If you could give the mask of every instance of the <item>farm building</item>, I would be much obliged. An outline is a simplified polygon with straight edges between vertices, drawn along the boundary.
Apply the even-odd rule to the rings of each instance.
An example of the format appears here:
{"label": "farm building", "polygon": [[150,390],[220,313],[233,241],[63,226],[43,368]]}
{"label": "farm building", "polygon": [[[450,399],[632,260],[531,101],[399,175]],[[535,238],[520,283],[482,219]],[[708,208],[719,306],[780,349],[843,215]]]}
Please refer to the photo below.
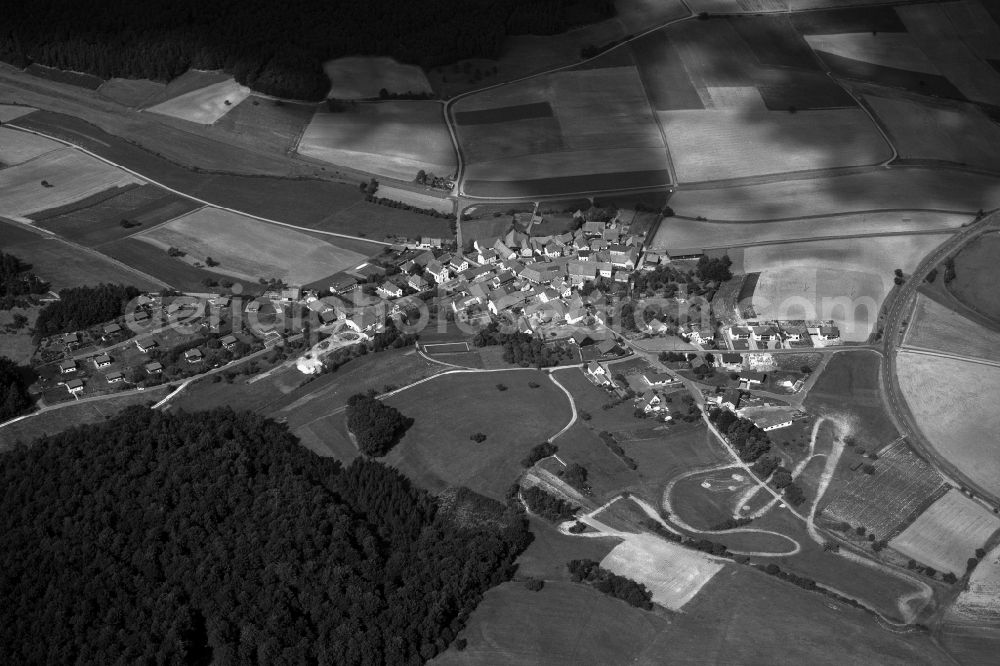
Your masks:
{"label": "farm building", "polygon": [[65,374],[70,373],[75,371],[77,366],[75,361],[71,359],[63,361],[59,365],[60,373]]}
{"label": "farm building", "polygon": [[753,418],[755,425],[765,432],[780,429],[786,427],[791,426],[792,422],[792,418],[790,412],[780,411],[782,412],[766,413],[758,415]]}
{"label": "farm building", "polygon": [[340,294],[348,293],[356,288],[358,283],[357,279],[350,276],[344,275],[335,278],[329,289],[331,293]]}
{"label": "farm building", "polygon": [[84,387],[84,381],[80,378],[71,380],[65,384],[66,388],[70,393],[74,394],[78,393],[82,391]]}

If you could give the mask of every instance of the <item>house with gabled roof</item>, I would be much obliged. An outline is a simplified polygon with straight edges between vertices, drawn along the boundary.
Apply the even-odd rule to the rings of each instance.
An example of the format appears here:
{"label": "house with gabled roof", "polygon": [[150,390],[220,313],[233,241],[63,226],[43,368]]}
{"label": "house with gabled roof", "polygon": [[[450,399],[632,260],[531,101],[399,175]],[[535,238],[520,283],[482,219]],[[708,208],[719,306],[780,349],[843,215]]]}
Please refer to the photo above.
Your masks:
{"label": "house with gabled roof", "polygon": [[607,372],[607,370],[596,361],[590,361],[585,368],[585,373],[592,382],[598,385],[606,385],[611,383],[611,380]]}
{"label": "house with gabled roof", "polygon": [[732,388],[725,390],[720,398],[720,406],[734,413],[735,413],[740,409],[743,393],[737,389]]}
{"label": "house with gabled roof", "polygon": [[398,285],[388,281],[379,285],[376,290],[377,294],[387,299],[401,297],[403,292],[402,288]]}
{"label": "house with gabled roof", "polygon": [[95,356],[93,360],[96,368],[102,368],[110,366],[112,363],[112,358],[106,353],[102,353],[101,355]]}
{"label": "house with gabled roof", "polygon": [[637,407],[643,410],[644,413],[648,414],[652,412],[659,412],[665,408],[662,397],[653,390],[646,390],[638,401]]}
{"label": "house with gabled roof", "polygon": [[469,268],[469,262],[467,258],[461,255],[456,253],[450,260],[448,265],[451,270],[457,273],[461,272]]}
{"label": "house with gabled roof", "polygon": [[71,359],[63,360],[59,365],[59,369],[61,374],[67,374],[76,371],[77,367],[75,360]]}
{"label": "house with gabled roof", "polygon": [[189,363],[197,363],[203,360],[204,356],[200,350],[196,348],[185,350],[184,355],[185,360]]}
{"label": "house with gabled roof", "polygon": [[436,260],[434,260],[427,265],[425,269],[425,274],[429,275],[439,284],[447,282],[451,277],[449,268]]}
{"label": "house with gabled roof", "polygon": [[496,253],[500,261],[506,261],[516,257],[516,252],[510,249],[502,240],[498,239],[493,243],[493,249]]}
{"label": "house with gabled roof", "polygon": [[583,223],[582,229],[585,235],[590,236],[602,236],[606,225],[600,221],[588,221]]}
{"label": "house with gabled roof", "polygon": [[72,394],[81,393],[85,385],[83,379],[77,378],[78,379],[73,379],[65,383],[67,390]]}
{"label": "house with gabled roof", "polygon": [[135,343],[139,351],[143,353],[147,353],[158,346],[158,342],[154,339],[150,338],[151,339],[136,339]]}
{"label": "house with gabled roof", "polygon": [[420,275],[410,275],[407,281],[408,286],[417,291],[424,291],[429,287],[429,283]]}

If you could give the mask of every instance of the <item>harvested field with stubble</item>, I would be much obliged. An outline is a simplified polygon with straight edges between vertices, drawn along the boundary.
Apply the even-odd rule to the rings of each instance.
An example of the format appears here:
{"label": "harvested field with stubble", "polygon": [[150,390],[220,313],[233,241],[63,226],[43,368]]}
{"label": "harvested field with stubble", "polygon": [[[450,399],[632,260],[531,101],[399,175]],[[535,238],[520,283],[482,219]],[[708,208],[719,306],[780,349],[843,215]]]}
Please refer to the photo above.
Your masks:
{"label": "harvested field with stubble", "polygon": [[905,210],[918,209],[976,213],[979,209],[988,210],[1000,206],[1000,178],[976,174],[920,168],[894,168],[827,178],[815,178],[712,189],[680,189],[671,197],[670,204],[677,214],[689,217],[703,216],[710,220],[774,220],[816,215],[838,215],[844,213],[894,209]]}
{"label": "harvested field with stubble", "polygon": [[673,217],[663,219],[651,244],[654,249],[683,248],[715,249],[793,241],[808,241],[825,237],[876,236],[880,234],[897,234],[909,232],[944,231],[957,228],[974,219],[970,214],[936,213],[924,211],[886,211],[805,218],[766,222],[731,223],[696,220]]}
{"label": "harvested field with stubble", "polygon": [[652,593],[652,601],[671,610],[681,610],[725,565],[705,555],[649,534],[638,534],[628,537],[601,560],[601,566],[617,574],[644,584]]}
{"label": "harvested field with stubble", "polygon": [[951,572],[960,577],[965,572],[967,560],[1000,529],[1000,519],[988,509],[953,488],[923,513],[907,528],[889,542],[889,546],[922,564],[928,565],[942,572]]}
{"label": "harvested field with stubble", "polygon": [[1000,144],[1000,127],[973,105],[891,97],[869,93],[865,98],[882,122],[903,159],[916,159],[939,160],[996,171],[1000,170],[1000,154],[993,148]]}
{"label": "harvested field with stubble", "polygon": [[1000,334],[962,316],[923,294],[918,294],[915,308],[903,340],[903,346],[915,348],[933,350],[961,356],[974,357],[1000,362]]}
{"label": "harvested field with stubble", "polygon": [[222,209],[204,207],[141,234],[137,237],[164,250],[170,247],[181,249],[194,259],[205,263],[208,256],[219,262],[214,271],[255,282],[259,277],[278,278],[291,285],[303,285],[345,269],[359,265],[366,259],[364,255],[340,248],[306,233],[267,223]]}
{"label": "harvested field with stubble", "polygon": [[1000,291],[995,286],[1000,283],[1000,262],[996,261],[1000,253],[1000,233],[991,233],[981,236],[965,246],[955,257],[956,279],[948,285],[948,289],[960,302],[995,321],[1000,322]]}
{"label": "harvested field with stubble", "polygon": [[967,589],[961,593],[955,603],[946,613],[946,622],[977,624],[983,624],[996,627],[996,621],[1000,619],[1000,546],[996,546],[986,554],[971,574]]}
{"label": "harvested field with stubble", "polygon": [[43,137],[5,127],[0,127],[0,167],[16,165],[26,162],[42,155],[64,147],[62,144]]}
{"label": "harvested field with stubble", "polygon": [[340,112],[331,112],[325,109],[317,111],[302,136],[297,148],[299,154],[322,161],[372,172],[381,175],[406,181],[412,181],[420,169],[441,176],[447,176],[456,170],[456,160],[450,136],[444,121],[442,105],[431,101],[384,101],[353,105]]}
{"label": "harvested field with stubble", "polygon": [[211,125],[244,100],[250,95],[250,89],[239,84],[232,78],[178,96],[147,108],[146,111],[169,116],[203,125]]}
{"label": "harvested field with stubble", "polygon": [[716,109],[701,111],[670,111],[657,113],[665,131],[679,182],[700,182],[796,171],[877,164],[891,157],[891,152],[866,114],[859,109],[816,110],[791,113],[784,111]]}
{"label": "harvested field with stubble", "polygon": [[860,32],[858,33],[823,34],[806,35],[805,39],[813,49],[824,54],[828,54],[872,64],[915,72],[930,74],[940,74],[938,69],[916,43],[911,35],[904,32]]}
{"label": "harvested field with stubble", "polygon": [[975,362],[933,356],[904,350],[897,355],[897,371],[900,388],[919,427],[937,453],[983,489],[995,495],[1000,495],[1000,446],[996,434],[1000,429],[1000,412],[996,408],[996,396],[1000,394],[1000,368]]}
{"label": "harvested field with stubble", "polygon": [[[0,170],[0,216],[18,219],[33,213],[67,205],[107,189],[144,182],[134,176],[71,148],[62,148],[45,154],[21,165]],[[44,180],[50,187],[42,186]]]}

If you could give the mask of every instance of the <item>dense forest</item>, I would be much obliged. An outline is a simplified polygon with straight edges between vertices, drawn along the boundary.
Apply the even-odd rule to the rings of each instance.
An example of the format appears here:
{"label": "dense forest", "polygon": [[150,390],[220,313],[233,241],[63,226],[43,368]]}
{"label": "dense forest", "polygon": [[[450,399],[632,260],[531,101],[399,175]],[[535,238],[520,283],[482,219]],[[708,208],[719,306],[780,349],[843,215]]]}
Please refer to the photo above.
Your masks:
{"label": "dense forest", "polygon": [[32,369],[25,367],[19,366],[12,360],[4,356],[0,356],[0,422],[8,420],[29,410],[34,402],[27,391],[32,381]]}
{"label": "dense forest", "polygon": [[124,314],[126,305],[140,294],[139,290],[131,286],[103,284],[94,287],[80,287],[64,289],[59,292],[60,300],[48,304],[40,311],[35,325],[34,334],[36,341],[49,336],[64,332],[74,332],[98,324],[112,320]]}
{"label": "dense forest", "polygon": [[253,414],[230,411],[167,414],[133,406],[105,423],[80,427],[0,455],[0,582],[0,664],[136,663],[187,664],[407,664],[423,662],[447,647],[487,589],[513,576],[513,561],[530,540],[523,514],[481,497],[442,504],[394,470],[374,461],[358,460],[348,467],[305,451],[284,426]]}
{"label": "dense forest", "polygon": [[190,68],[227,70],[241,83],[268,94],[299,99],[322,100],[330,88],[320,64],[328,59],[351,55],[385,55],[427,68],[467,58],[496,58],[508,34],[555,34],[575,25],[602,20],[614,15],[613,0],[426,0],[420,3],[381,0],[359,3],[342,0],[300,0],[292,5],[261,0],[151,0],[103,0],[97,3],[82,3],[71,0],[38,0],[5,5],[0,40],[0,59],[22,68],[33,63],[89,73],[103,78],[120,77],[169,81]]}
{"label": "dense forest", "polygon": [[49,284],[42,281],[30,271],[30,266],[24,263],[14,255],[4,253],[0,250],[0,310],[8,310],[14,307],[25,299],[21,298],[33,294],[45,294],[49,288]]}

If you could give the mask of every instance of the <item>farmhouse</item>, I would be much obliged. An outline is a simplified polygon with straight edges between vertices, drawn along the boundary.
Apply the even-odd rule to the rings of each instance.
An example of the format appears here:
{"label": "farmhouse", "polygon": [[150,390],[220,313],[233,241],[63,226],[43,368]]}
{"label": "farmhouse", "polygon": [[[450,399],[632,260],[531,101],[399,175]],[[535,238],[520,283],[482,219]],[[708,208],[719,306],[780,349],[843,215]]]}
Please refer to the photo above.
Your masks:
{"label": "farmhouse", "polygon": [[79,344],[80,340],[79,333],[75,332],[67,333],[60,337],[60,342],[65,345],[70,346]]}
{"label": "farmhouse", "polygon": [[417,291],[423,291],[428,288],[429,284],[422,276],[418,275],[411,275],[408,279],[407,283],[409,287]]}
{"label": "farmhouse", "polygon": [[145,370],[149,375],[162,373],[163,367],[161,363],[155,361],[145,365]]}
{"label": "farmhouse", "polygon": [[602,341],[597,344],[597,348],[602,356],[607,356],[618,355],[623,353],[616,340],[612,339],[608,339]]}
{"label": "farmhouse", "polygon": [[450,270],[440,262],[436,260],[434,260],[427,265],[425,271],[439,284],[446,282],[450,277]]}
{"label": "farmhouse", "polygon": [[108,383],[115,383],[120,382],[124,380],[124,374],[120,371],[115,371],[108,374],[106,378]]}
{"label": "farmhouse", "polygon": [[96,368],[102,368],[107,367],[111,365],[112,361],[111,357],[105,353],[97,356],[93,358]]}
{"label": "farmhouse", "polygon": [[645,382],[647,384],[651,387],[663,387],[671,384],[675,381],[669,373],[663,372],[655,372],[651,370],[647,370],[642,375]]}
{"label": "farmhouse", "polygon": [[239,340],[235,336],[230,334],[230,335],[223,336],[220,340],[221,345],[228,350],[232,350],[235,346]]}
{"label": "farmhouse", "polygon": [[610,383],[610,379],[605,368],[595,361],[591,361],[586,367],[585,373],[592,382],[598,385],[604,385]]}
{"label": "farmhouse", "polygon": [[736,389],[727,389],[722,395],[720,401],[720,406],[729,410],[735,413],[739,409],[742,398],[742,393]]}
{"label": "farmhouse", "polygon": [[512,251],[501,239],[497,239],[493,245],[493,249],[496,253],[500,261],[508,261],[512,259],[516,256],[516,252]]}
{"label": "farmhouse", "polygon": [[331,293],[340,294],[348,293],[356,288],[358,283],[357,279],[351,276],[343,275],[335,278],[329,289]]}
{"label": "farmhouse", "polygon": [[384,298],[397,298],[402,296],[402,288],[397,285],[390,282],[383,282],[376,290],[378,294]]}
{"label": "farmhouse", "polygon": [[137,339],[135,343],[139,351],[145,354],[159,345],[155,339],[151,339],[143,340]]}
{"label": "farmhouse", "polygon": [[71,359],[63,361],[59,365],[60,373],[65,374],[73,372],[76,370],[76,362]]}
{"label": "farmhouse", "polygon": [[792,423],[792,418],[786,411],[772,413],[767,413],[756,416],[753,419],[756,426],[765,431],[770,431],[790,426]]}
{"label": "farmhouse", "polygon": [[203,360],[203,355],[201,351],[196,348],[185,350],[184,354],[185,360],[189,363],[195,363],[199,362]]}
{"label": "farmhouse", "polygon": [[463,256],[457,254],[449,261],[449,268],[456,273],[464,271],[469,268],[469,260]]}
{"label": "farmhouse", "polygon": [[80,378],[71,380],[65,384],[66,387],[71,394],[75,394],[81,392],[84,387],[84,381]]}
{"label": "farmhouse", "polygon": [[645,392],[639,401],[638,406],[644,413],[657,412],[661,411],[664,407],[662,403],[662,399],[658,394],[651,390]]}

